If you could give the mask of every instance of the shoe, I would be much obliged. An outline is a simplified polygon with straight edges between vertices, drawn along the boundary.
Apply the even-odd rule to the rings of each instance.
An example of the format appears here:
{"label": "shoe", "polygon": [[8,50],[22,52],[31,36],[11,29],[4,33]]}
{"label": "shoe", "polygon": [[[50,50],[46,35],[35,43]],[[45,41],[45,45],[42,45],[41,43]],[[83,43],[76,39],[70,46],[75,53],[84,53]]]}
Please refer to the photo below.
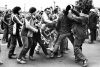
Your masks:
{"label": "shoe", "polygon": [[50,58],[50,56],[48,55],[46,55],[46,58]]}
{"label": "shoe", "polygon": [[81,61],[79,59],[75,59],[75,63],[79,63]]}
{"label": "shoe", "polygon": [[25,57],[20,58],[25,61],[28,59]]}
{"label": "shoe", "polygon": [[57,58],[59,58],[63,57],[63,54],[59,54],[58,53]]}
{"label": "shoe", "polygon": [[22,64],[26,64],[26,61],[25,61],[21,59],[17,59],[17,63]]}
{"label": "shoe", "polygon": [[16,55],[12,55],[10,56],[9,54],[8,58],[11,59],[16,59],[18,57]]}
{"label": "shoe", "polygon": [[4,64],[2,63],[4,62],[0,61],[0,65]]}
{"label": "shoe", "polygon": [[29,59],[33,61],[36,59],[32,56],[29,56]]}
{"label": "shoe", "polygon": [[93,44],[94,42],[93,41],[89,41],[88,44]]}
{"label": "shoe", "polygon": [[11,54],[14,56],[16,56],[16,54]]}
{"label": "shoe", "polygon": [[87,59],[85,60],[83,60],[83,65],[81,66],[86,67],[88,66]]}
{"label": "shoe", "polygon": [[36,51],[36,54],[40,54],[39,51]]}
{"label": "shoe", "polygon": [[69,53],[68,50],[63,51],[64,54],[68,54]]}
{"label": "shoe", "polygon": [[53,51],[50,55],[50,58],[54,58],[54,54]]}

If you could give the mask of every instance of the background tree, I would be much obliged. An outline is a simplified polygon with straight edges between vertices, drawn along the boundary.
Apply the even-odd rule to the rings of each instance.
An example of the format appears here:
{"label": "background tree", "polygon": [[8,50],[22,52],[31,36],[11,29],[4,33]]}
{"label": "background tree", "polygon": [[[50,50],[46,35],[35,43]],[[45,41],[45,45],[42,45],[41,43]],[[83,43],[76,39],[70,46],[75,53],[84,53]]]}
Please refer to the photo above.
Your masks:
{"label": "background tree", "polygon": [[88,14],[91,8],[93,8],[93,4],[92,6],[93,1],[91,0],[79,0],[77,1],[76,2],[76,8],[80,13],[82,10],[83,13]]}

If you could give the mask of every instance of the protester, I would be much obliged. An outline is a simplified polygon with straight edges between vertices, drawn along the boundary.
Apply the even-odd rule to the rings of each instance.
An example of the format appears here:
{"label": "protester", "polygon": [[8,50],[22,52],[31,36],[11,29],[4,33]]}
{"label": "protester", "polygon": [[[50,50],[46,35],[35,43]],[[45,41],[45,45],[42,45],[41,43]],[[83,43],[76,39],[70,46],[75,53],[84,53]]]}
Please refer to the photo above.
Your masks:
{"label": "protester", "polygon": [[89,24],[88,24],[90,31],[90,39],[89,44],[95,43],[93,42],[96,41],[97,33],[97,27],[98,29],[97,25],[99,16],[97,14],[95,9],[91,9],[89,15]]}
{"label": "protester", "polygon": [[9,28],[9,32],[11,36],[11,44],[10,49],[8,54],[8,58],[11,59],[12,59],[16,58],[16,54],[14,54],[14,53],[17,43],[16,39],[17,40],[18,40],[19,45],[22,46],[22,42],[20,37],[20,33],[19,30],[21,25],[22,27],[22,23],[19,19],[19,17],[21,10],[22,9],[18,6],[17,6],[15,7],[14,7],[12,11],[13,11],[12,18],[12,20]]}

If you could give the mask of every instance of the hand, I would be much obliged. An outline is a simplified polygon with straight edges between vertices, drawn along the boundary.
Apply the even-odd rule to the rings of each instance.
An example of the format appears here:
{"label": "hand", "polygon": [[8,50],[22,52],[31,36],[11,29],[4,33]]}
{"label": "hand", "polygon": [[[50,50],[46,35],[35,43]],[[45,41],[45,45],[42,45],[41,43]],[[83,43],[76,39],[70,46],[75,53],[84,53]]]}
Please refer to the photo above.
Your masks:
{"label": "hand", "polygon": [[37,28],[36,30],[35,28],[34,32],[38,32]]}

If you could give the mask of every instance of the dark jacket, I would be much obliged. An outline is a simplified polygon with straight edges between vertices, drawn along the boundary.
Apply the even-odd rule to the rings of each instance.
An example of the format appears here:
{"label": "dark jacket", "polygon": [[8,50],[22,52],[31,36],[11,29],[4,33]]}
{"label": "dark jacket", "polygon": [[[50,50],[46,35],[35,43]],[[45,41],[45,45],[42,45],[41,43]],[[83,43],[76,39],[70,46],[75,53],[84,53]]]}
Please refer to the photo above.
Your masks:
{"label": "dark jacket", "polygon": [[81,18],[76,20],[79,20],[79,23],[74,23],[73,27],[72,28],[73,33],[76,38],[81,39],[85,39],[87,36],[87,32],[86,34],[87,30],[88,18],[86,17],[79,17]]}
{"label": "dark jacket", "polygon": [[58,21],[57,28],[56,28],[59,34],[66,34],[70,35],[72,27],[74,20],[70,19],[65,15],[64,15],[58,19]]}
{"label": "dark jacket", "polygon": [[99,16],[94,12],[90,12],[89,15],[89,24],[88,25],[90,29],[96,29],[98,27],[96,27],[98,20]]}
{"label": "dark jacket", "polygon": [[5,18],[1,20],[1,28],[3,29],[8,28],[8,26],[10,19],[8,22],[7,18],[11,18],[11,14],[7,14],[3,17]]}
{"label": "dark jacket", "polygon": [[21,27],[22,25],[20,22],[20,20],[18,16],[16,15],[17,16],[13,15],[11,17],[11,20],[9,24],[9,33],[12,34],[14,33],[12,33],[13,31],[13,26],[15,22],[16,24],[16,34],[19,34],[20,25]]}

